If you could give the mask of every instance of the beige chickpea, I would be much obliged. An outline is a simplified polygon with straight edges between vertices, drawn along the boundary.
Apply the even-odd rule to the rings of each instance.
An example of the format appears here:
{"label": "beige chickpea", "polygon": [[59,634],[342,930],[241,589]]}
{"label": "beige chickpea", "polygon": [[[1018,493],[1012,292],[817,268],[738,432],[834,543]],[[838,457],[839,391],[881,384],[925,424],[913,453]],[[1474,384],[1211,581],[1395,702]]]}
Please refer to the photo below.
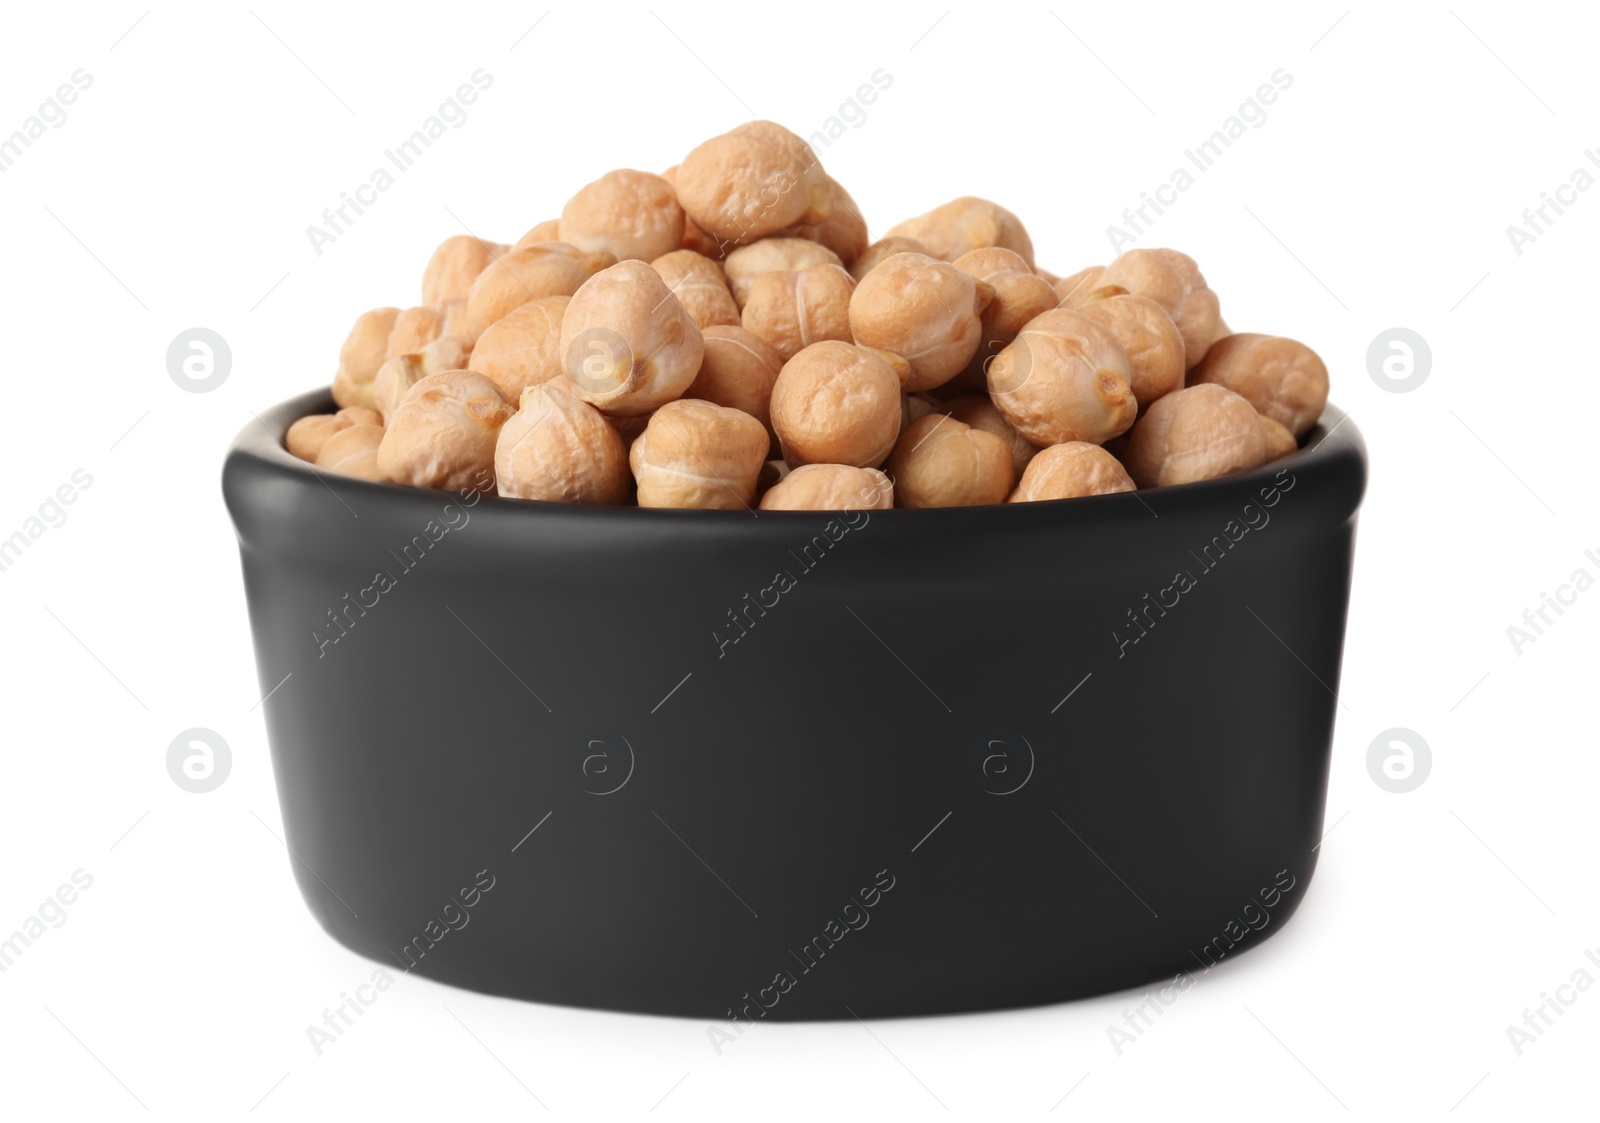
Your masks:
{"label": "beige chickpea", "polygon": [[1030,461],[1009,501],[1024,502],[1050,500],[1133,491],[1136,485],[1122,464],[1106,448],[1086,442],[1074,441],[1054,445],[1041,451]]}
{"label": "beige chickpea", "polygon": [[1220,337],[1220,312],[1218,297],[1207,285],[1193,259],[1171,248],[1129,249],[1109,265],[1099,279],[1099,285],[1116,285],[1153,300],[1165,309],[1183,337],[1188,365],[1190,370],[1202,361],[1213,342]]}
{"label": "beige chickpea", "polygon": [[509,247],[465,234],[448,237],[435,249],[426,266],[421,285],[421,305],[428,306],[465,300],[476,277],[493,261],[509,251]]}
{"label": "beige chickpea", "polygon": [[648,413],[681,395],[696,378],[703,356],[703,338],[699,328],[656,271],[642,261],[624,261],[596,274],[573,295],[563,319],[561,346],[565,371],[573,379],[575,395],[612,416],[635,416]]}
{"label": "beige chickpea", "polygon": [[651,261],[651,265],[702,330],[715,325],[736,325],[741,322],[740,310],[729,289],[722,267],[718,262],[692,250],[676,249]]}
{"label": "beige chickpea", "polygon": [[864,348],[838,341],[823,341],[807,347],[785,363],[772,389],[771,420],[786,460],[793,466],[815,463],[843,464],[856,467],[878,467],[893,449],[901,424],[901,381],[887,359]]}
{"label": "beige chickpea", "polygon": [[765,274],[780,271],[797,271],[819,265],[832,264],[842,266],[842,262],[832,250],[816,242],[797,237],[769,237],[732,249],[723,262],[723,268],[731,291],[738,306],[742,310],[756,281]]}
{"label": "beige chickpea", "polygon": [[900,223],[889,230],[887,235],[906,237],[921,242],[931,256],[951,261],[975,249],[996,246],[1013,250],[1021,256],[1031,269],[1033,264],[1033,247],[1026,230],[1015,214],[993,202],[975,197],[968,196],[955,199],[915,218]]}
{"label": "beige chickpea", "polygon": [[948,403],[940,401],[925,393],[911,394],[902,393],[902,408],[901,431],[905,431],[913,422],[930,414],[951,412]]}
{"label": "beige chickpea", "polygon": [[564,370],[561,337],[563,320],[570,298],[564,296],[537,297],[524,303],[486,329],[473,348],[467,369],[486,375],[495,383],[508,402],[519,401],[524,388],[548,381]]}
{"label": "beige chickpea", "polygon": [[768,434],[758,420],[740,411],[697,399],[682,399],[667,403],[653,413],[644,432],[633,443],[628,456],[638,488],[638,505],[644,507],[727,509],[748,508],[755,499],[757,482],[769,448]]}
{"label": "beige chickpea", "polygon": [[1077,440],[1100,444],[1130,428],[1137,416],[1137,403],[1130,388],[1131,368],[1126,354],[1106,327],[1077,311],[1057,308],[1031,320],[1015,340],[988,365],[988,386],[995,405],[1024,438],[1040,447]]}
{"label": "beige chickpea", "polygon": [[337,405],[341,407],[360,406],[373,409],[372,381],[386,357],[388,338],[401,309],[386,307],[368,311],[357,318],[340,349],[339,364],[332,382],[332,394]]}
{"label": "beige chickpea", "polygon": [[590,278],[616,262],[613,256],[605,251],[583,251],[565,243],[553,242],[532,245],[499,258],[476,279],[467,299],[466,335],[474,341],[490,326],[522,304],[537,297],[571,296]]}
{"label": "beige chickpea", "polygon": [[796,224],[819,224],[827,218],[832,206],[831,183],[807,143],[784,127],[768,121],[752,121],[699,145],[684,158],[675,175],[678,197],[689,218],[706,233],[725,242],[744,244]]}
{"label": "beige chickpea", "polygon": [[1051,285],[1032,271],[1021,257],[1013,251],[999,247],[985,247],[963,255],[952,262],[953,266],[994,288],[994,297],[982,313],[982,341],[962,377],[968,381],[968,389],[983,389],[985,368],[990,360],[1014,340],[1024,326],[1036,316],[1055,307],[1058,300]]}
{"label": "beige chickpea", "polygon": [[703,330],[703,358],[695,380],[684,393],[685,398],[705,400],[749,414],[762,423],[776,443],[771,423],[771,403],[773,387],[784,364],[783,358],[764,340],[741,327],[715,325]]}
{"label": "beige chickpea", "polygon": [[1014,484],[1013,456],[1008,444],[992,434],[972,427],[946,414],[931,414],[916,421],[900,435],[886,467],[895,484],[895,498],[898,506],[912,508],[962,506],[1005,502]]}
{"label": "beige chickpea", "polygon": [[1081,302],[1082,295],[1098,287],[1105,270],[1104,265],[1094,265],[1062,278],[1052,284],[1058,299],[1058,306],[1072,308]]}
{"label": "beige chickpea", "polygon": [[560,228],[560,218],[541,221],[524,234],[511,248],[512,252],[521,250],[536,244],[561,241],[559,236]]}
{"label": "beige chickpea", "polygon": [[520,395],[520,410],[499,429],[494,455],[494,472],[500,496],[558,502],[577,502],[615,505],[626,501],[632,484],[625,441],[597,409],[546,383],[529,385]]}
{"label": "beige chickpea", "polygon": [[847,269],[868,247],[869,235],[865,220],[855,201],[843,187],[829,178],[831,205],[828,216],[819,224],[799,224],[780,232],[780,236],[792,236],[814,241],[832,251]]}
{"label": "beige chickpea", "polygon": [[[732,244],[713,237],[698,226],[686,213],[684,223],[684,234],[681,248],[687,249],[719,262],[724,259]],[[677,174],[679,165],[673,165],[660,175],[677,190]]]}
{"label": "beige chickpea", "polygon": [[347,407],[332,414],[312,415],[298,419],[288,429],[285,436],[285,446],[290,453],[299,459],[315,464],[321,450],[330,438],[343,430],[356,426],[382,426],[382,417],[376,411],[362,407]]}
{"label": "beige chickpea", "polygon": [[1131,372],[1130,385],[1141,411],[1160,397],[1182,387],[1186,370],[1185,347],[1181,334],[1162,306],[1151,299],[1129,293],[1085,303],[1076,310],[1106,327],[1128,355]]}
{"label": "beige chickpea", "polygon": [[786,361],[806,346],[824,340],[851,341],[850,305],[855,283],[842,266],[827,264],[796,271],[780,271],[762,275],[751,288],[742,313],[742,326],[768,343]]}
{"label": "beige chickpea", "polygon": [[789,471],[761,497],[761,510],[827,511],[886,510],[894,506],[894,485],[887,475],[876,468],[861,468],[836,464],[811,464]]}
{"label": "beige chickpea", "polygon": [[416,353],[446,332],[447,320],[454,328],[460,325],[462,303],[450,307],[439,305],[421,305],[403,310],[396,318],[388,338],[385,351],[385,360],[404,354]]}
{"label": "beige chickpea", "polygon": [[656,174],[621,168],[608,173],[579,190],[562,209],[558,240],[587,251],[608,253],[618,261],[633,259],[649,262],[681,247],[684,230],[684,213],[671,183]]}
{"label": "beige chickpea", "polygon": [[1175,391],[1154,402],[1132,429],[1123,462],[1138,487],[1169,486],[1218,477],[1264,464],[1268,447],[1254,407],[1243,397],[1219,385],[1203,384]]}
{"label": "beige chickpea", "polygon": [[1298,442],[1292,432],[1279,422],[1270,417],[1258,415],[1258,419],[1266,446],[1266,462],[1275,461],[1298,450]]}
{"label": "beige chickpea", "polygon": [[351,426],[333,434],[321,448],[315,462],[318,468],[373,481],[382,481],[386,479],[377,462],[377,453],[386,432],[381,425],[361,424]]}
{"label": "beige chickpea", "polygon": [[1251,333],[1227,335],[1215,341],[1204,360],[1192,369],[1189,384],[1216,383],[1244,396],[1261,414],[1282,424],[1298,441],[1317,423],[1328,401],[1329,377],[1325,364],[1313,350],[1290,338]]}
{"label": "beige chickpea", "polygon": [[856,343],[901,355],[910,363],[911,373],[905,389],[915,392],[938,387],[966,367],[976,353],[983,335],[981,316],[994,296],[993,288],[950,264],[925,255],[904,252],[887,259],[863,277],[849,302],[849,324]]}
{"label": "beige chickpea", "polygon": [[378,468],[386,479],[414,486],[453,490],[474,485],[481,472],[493,471],[496,442],[501,427],[515,412],[492,381],[477,372],[455,370],[427,376],[413,386],[390,418],[377,457]]}
{"label": "beige chickpea", "polygon": [[933,256],[923,244],[911,238],[895,236],[882,239],[869,245],[849,268],[853,278],[859,283],[867,273],[885,260],[899,253],[914,253],[926,256]]}
{"label": "beige chickpea", "polygon": [[1020,479],[1027,466],[1040,451],[1039,447],[1031,443],[1014,428],[987,394],[969,394],[950,399],[943,409],[957,420],[1000,438],[1011,451],[1015,478]]}
{"label": "beige chickpea", "polygon": [[379,369],[373,383],[373,394],[376,411],[385,419],[389,418],[412,386],[423,378],[440,372],[467,368],[473,346],[461,336],[443,336],[427,345],[419,352],[389,359]]}

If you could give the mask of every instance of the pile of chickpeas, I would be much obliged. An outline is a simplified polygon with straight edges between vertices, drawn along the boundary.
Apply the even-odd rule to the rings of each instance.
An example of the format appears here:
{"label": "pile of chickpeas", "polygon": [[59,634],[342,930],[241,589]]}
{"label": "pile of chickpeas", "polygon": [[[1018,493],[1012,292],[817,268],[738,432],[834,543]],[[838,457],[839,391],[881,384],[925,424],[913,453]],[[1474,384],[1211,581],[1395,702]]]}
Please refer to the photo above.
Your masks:
{"label": "pile of chickpeas", "polygon": [[850,194],[826,174],[805,141],[777,124],[757,120],[707,141],[662,175],[618,169],[589,184],[512,246],[461,234],[444,240],[426,264],[419,305],[361,314],[341,348],[332,390],[338,413],[300,418],[287,432],[288,451],[324,469],[380,481],[456,491],[492,476],[501,497],[667,508],[822,510],[939,507],[1058,499],[1201,481],[1254,467],[1291,453],[1324,411],[1328,372],[1314,351],[1287,337],[1231,333],[1195,261],[1174,249],[1136,249],[1063,278],[1036,267],[1029,235],[1014,213],[982,198],[962,197],[894,227],[876,243]]}

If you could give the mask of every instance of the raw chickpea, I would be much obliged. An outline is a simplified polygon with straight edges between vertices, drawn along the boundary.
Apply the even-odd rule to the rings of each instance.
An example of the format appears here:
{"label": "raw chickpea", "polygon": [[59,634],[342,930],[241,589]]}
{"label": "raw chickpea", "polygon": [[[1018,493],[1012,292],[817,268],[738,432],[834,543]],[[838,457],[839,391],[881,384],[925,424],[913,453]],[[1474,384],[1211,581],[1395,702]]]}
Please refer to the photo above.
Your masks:
{"label": "raw chickpea", "polygon": [[476,277],[493,261],[510,250],[507,246],[464,234],[446,238],[436,249],[426,265],[421,287],[421,304],[426,306],[465,300]]}
{"label": "raw chickpea", "polygon": [[902,385],[889,361],[863,348],[839,341],[823,341],[807,347],[785,363],[775,383],[771,403],[771,419],[786,460],[793,466],[815,463],[843,464],[858,467],[873,467],[882,463],[894,446],[900,430]]}
{"label": "raw chickpea", "polygon": [[830,181],[805,141],[781,126],[768,121],[751,121],[702,144],[689,153],[676,170],[678,197],[689,218],[708,234],[723,241],[743,244],[796,224],[818,225],[828,217],[832,203]]}
{"label": "raw chickpea", "polygon": [[894,481],[897,505],[911,508],[961,506],[1004,502],[1014,484],[1013,456],[1008,444],[992,434],[972,427],[946,414],[923,416],[900,435],[887,467]]}
{"label": "raw chickpea", "polygon": [[[708,234],[702,229],[686,214],[684,224],[684,235],[681,248],[691,250],[716,261],[722,261],[732,245]],[[677,174],[679,165],[674,165],[662,173],[663,178],[677,190]]]}
{"label": "raw chickpea", "polygon": [[849,325],[857,343],[901,355],[909,361],[912,372],[905,388],[912,392],[930,389],[950,380],[971,361],[982,339],[981,315],[994,296],[993,288],[946,262],[921,254],[901,253],[887,259],[863,277],[849,302]]}
{"label": "raw chickpea", "polygon": [[651,265],[702,330],[715,325],[736,325],[740,323],[740,310],[729,290],[721,264],[707,257],[689,249],[676,249],[651,261]]}
{"label": "raw chickpea", "polygon": [[981,319],[983,331],[980,345],[962,376],[974,391],[984,386],[984,367],[1001,350],[1012,342],[1026,324],[1036,316],[1055,307],[1058,299],[1049,283],[1031,271],[1025,261],[1013,251],[998,247],[987,247],[964,254],[953,262],[953,266],[994,288],[994,298],[984,310]]}
{"label": "raw chickpea", "polygon": [[502,496],[546,501],[621,504],[627,499],[631,483],[626,445],[620,436],[597,409],[546,383],[528,386],[520,395],[520,410],[500,428],[493,456],[498,493]]}
{"label": "raw chickpea", "polygon": [[1275,461],[1298,450],[1298,442],[1292,432],[1276,420],[1266,416],[1258,416],[1263,436],[1267,449],[1266,462]]}
{"label": "raw chickpea", "polygon": [[378,467],[385,479],[414,486],[453,490],[473,485],[480,472],[493,470],[496,441],[501,427],[515,412],[492,381],[477,372],[458,370],[427,376],[413,386],[392,415],[377,454]]}
{"label": "raw chickpea", "polygon": [[706,400],[722,406],[737,409],[754,417],[767,429],[775,446],[776,439],[771,422],[771,403],[773,387],[784,364],[783,358],[764,340],[741,327],[716,325],[702,331],[704,350],[701,366],[694,381],[683,394],[685,398]]}
{"label": "raw chickpea", "polygon": [[797,468],[787,473],[763,495],[760,505],[761,510],[807,510],[820,511],[887,510],[894,506],[894,485],[887,475],[875,468],[861,468],[835,464],[812,464]]}
{"label": "raw chickpea", "polygon": [[987,394],[972,394],[954,398],[945,404],[944,410],[957,420],[998,437],[1006,444],[1011,453],[1015,478],[1020,479],[1031,461],[1041,450],[1025,438],[1013,427]]}
{"label": "raw chickpea", "polygon": [[377,465],[377,452],[386,432],[381,425],[361,424],[348,427],[332,435],[322,447],[315,462],[319,468],[373,481],[382,481],[386,478]]}
{"label": "raw chickpea", "polygon": [[1325,364],[1314,351],[1293,339],[1246,332],[1218,338],[1203,361],[1194,367],[1189,379],[1189,384],[1216,383],[1244,396],[1262,414],[1285,426],[1297,440],[1305,435],[1316,423],[1326,405],[1329,391],[1329,377]]}
{"label": "raw chickpea", "polygon": [[853,278],[859,283],[867,273],[888,258],[900,253],[914,253],[926,256],[932,256],[924,245],[915,239],[897,236],[884,238],[868,246],[849,268]]}
{"label": "raw chickpea", "polygon": [[519,251],[533,245],[549,242],[557,242],[561,240],[559,236],[560,222],[559,218],[539,222],[526,233],[511,247],[512,251]]}
{"label": "raw chickpea", "polygon": [[347,407],[333,414],[313,415],[298,419],[289,428],[285,436],[285,446],[291,454],[304,461],[315,463],[321,450],[332,436],[354,426],[382,426],[382,418],[376,411],[362,407]]}
{"label": "raw chickpea", "polygon": [[1148,297],[1163,307],[1176,325],[1184,340],[1187,363],[1191,369],[1202,361],[1213,342],[1220,337],[1220,315],[1218,298],[1206,283],[1193,259],[1173,249],[1133,249],[1125,252],[1109,265],[1100,277],[1099,285],[1119,285],[1132,293]]}
{"label": "raw chickpea", "polygon": [[633,259],[649,262],[681,247],[684,236],[684,213],[671,183],[659,176],[630,169],[618,169],[583,187],[566,203],[561,215],[558,240],[588,251],[609,253],[618,261]]}
{"label": "raw chickpea", "polygon": [[642,261],[625,261],[597,273],[573,295],[562,321],[561,348],[566,373],[572,378],[576,396],[612,416],[635,416],[649,412],[680,396],[695,379],[703,356],[703,337],[696,324],[656,271]]}
{"label": "raw chickpea", "polygon": [[1041,447],[1079,439],[1099,444],[1129,428],[1137,416],[1137,404],[1130,387],[1131,369],[1127,355],[1106,327],[1077,311],[1058,308],[1037,316],[988,366],[988,386],[995,405],[1024,438]]}
{"label": "raw chickpea", "polygon": [[1169,486],[1218,477],[1264,464],[1268,446],[1255,410],[1246,399],[1220,385],[1203,384],[1175,391],[1154,402],[1132,429],[1123,463],[1138,487]]}
{"label": "raw chickpea", "polygon": [[1029,464],[1009,502],[1025,502],[1071,498],[1089,495],[1110,494],[1135,490],[1135,484],[1121,463],[1106,449],[1088,442],[1074,441],[1055,445],[1040,451]]}
{"label": "raw chickpea", "polygon": [[926,394],[902,394],[902,408],[901,431],[903,432],[915,421],[934,413],[951,413],[949,405]]}
{"label": "raw chickpea", "polygon": [[1146,297],[1124,294],[1086,303],[1076,310],[1108,328],[1127,355],[1131,370],[1130,385],[1141,411],[1160,397],[1182,387],[1186,368],[1184,341],[1175,324],[1160,305]]}
{"label": "raw chickpea", "polygon": [[848,268],[867,249],[869,238],[866,222],[854,200],[842,186],[829,178],[831,205],[829,214],[821,223],[812,225],[800,224],[781,232],[779,236],[794,236],[817,242],[837,255],[843,265]]}
{"label": "raw chickpea", "polygon": [[582,251],[563,242],[535,244],[501,257],[482,273],[474,283],[467,301],[467,318],[465,335],[474,340],[490,326],[522,304],[537,297],[573,295],[588,279],[616,262],[610,253]]}
{"label": "raw chickpea", "polygon": [[1043,279],[1054,288],[1062,279],[1060,276],[1040,267],[1035,266],[1034,271],[1036,275]]}
{"label": "raw chickpea", "polygon": [[761,276],[775,271],[797,271],[818,265],[830,264],[842,266],[842,262],[832,250],[815,242],[800,237],[770,237],[731,250],[722,265],[737,306],[742,310],[752,287]]}
{"label": "raw chickpea", "polygon": [[358,317],[341,347],[338,368],[332,383],[332,394],[339,407],[361,406],[373,409],[372,381],[379,367],[385,361],[388,338],[401,309],[386,307],[372,310]]}
{"label": "raw chickpea", "polygon": [[1021,256],[1031,269],[1033,264],[1033,247],[1025,228],[1015,214],[993,202],[975,197],[968,196],[955,199],[922,215],[899,224],[888,231],[889,236],[907,237],[921,242],[932,256],[951,261],[975,249],[996,246],[1013,250]]}
{"label": "raw chickpea", "polygon": [[452,306],[436,305],[423,305],[405,309],[397,316],[386,345],[385,360],[391,359],[399,355],[415,353],[446,333],[447,320],[454,327],[460,328],[462,302]]}
{"label": "raw chickpea", "polygon": [[1100,279],[1105,272],[1105,266],[1094,265],[1054,282],[1053,287],[1058,299],[1058,306],[1070,308],[1074,308],[1080,303],[1083,295],[1099,286]]}
{"label": "raw chickpea", "polygon": [[564,295],[530,299],[485,330],[474,346],[467,369],[486,375],[495,383],[508,402],[519,401],[524,388],[547,381],[564,370],[561,337],[563,318],[570,299]]}
{"label": "raw chickpea", "polygon": [[742,313],[742,326],[771,345],[785,361],[812,343],[827,340],[850,341],[852,336],[850,313],[851,296],[856,284],[841,266],[828,264],[797,271],[782,271],[763,274],[751,288]]}
{"label": "raw chickpea", "polygon": [[635,440],[629,452],[629,462],[638,485],[638,505],[644,507],[728,509],[747,508],[755,500],[756,486],[769,446],[769,436],[758,420],[743,412],[696,399],[683,399],[667,403],[653,413],[644,432]]}
{"label": "raw chickpea", "polygon": [[383,419],[389,418],[412,386],[426,376],[446,371],[466,368],[472,352],[471,344],[459,336],[442,336],[416,353],[397,356],[385,362],[373,380],[373,395],[376,409]]}

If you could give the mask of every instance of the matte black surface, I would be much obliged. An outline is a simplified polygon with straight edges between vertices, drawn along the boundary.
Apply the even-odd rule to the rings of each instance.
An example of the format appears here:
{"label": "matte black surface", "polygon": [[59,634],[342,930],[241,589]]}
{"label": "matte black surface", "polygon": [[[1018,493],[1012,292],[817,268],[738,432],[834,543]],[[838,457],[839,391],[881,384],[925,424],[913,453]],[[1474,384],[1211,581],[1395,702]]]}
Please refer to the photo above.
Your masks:
{"label": "matte black surface", "polygon": [[225,461],[224,493],[238,532],[262,693],[284,680],[264,706],[292,868],[313,915],[337,940],[372,959],[464,987],[547,1002],[703,1017],[821,1018],[940,1012],[1064,1000],[1195,970],[1279,930],[1307,892],[1320,838],[1365,449],[1356,427],[1331,406],[1301,452],[1249,474],[1170,489],[1056,502],[920,511],[843,515],[613,509],[446,495],[313,472],[278,443],[289,422],[332,405],[320,392],[288,401],[242,432]]}

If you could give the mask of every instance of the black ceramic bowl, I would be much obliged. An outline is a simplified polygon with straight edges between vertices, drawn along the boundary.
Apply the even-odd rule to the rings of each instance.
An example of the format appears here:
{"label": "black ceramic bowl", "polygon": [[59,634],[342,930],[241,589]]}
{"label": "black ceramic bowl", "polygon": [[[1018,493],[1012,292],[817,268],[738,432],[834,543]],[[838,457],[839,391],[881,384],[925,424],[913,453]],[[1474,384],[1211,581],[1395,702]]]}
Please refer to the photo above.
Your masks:
{"label": "black ceramic bowl", "polygon": [[1306,895],[1321,829],[1365,451],[1356,427],[1332,406],[1296,455],[1238,476],[1162,490],[1032,504],[864,513],[654,511],[455,496],[317,473],[281,447],[293,419],[332,407],[322,393],[292,399],[243,431],[227,457],[222,483],[238,535],[272,756],[294,874],[314,916],[339,942],[385,965],[473,989],[539,1001],[715,1019],[729,1041],[748,1020],[936,1013],[1064,1000],[1201,970],[1278,930]]}

